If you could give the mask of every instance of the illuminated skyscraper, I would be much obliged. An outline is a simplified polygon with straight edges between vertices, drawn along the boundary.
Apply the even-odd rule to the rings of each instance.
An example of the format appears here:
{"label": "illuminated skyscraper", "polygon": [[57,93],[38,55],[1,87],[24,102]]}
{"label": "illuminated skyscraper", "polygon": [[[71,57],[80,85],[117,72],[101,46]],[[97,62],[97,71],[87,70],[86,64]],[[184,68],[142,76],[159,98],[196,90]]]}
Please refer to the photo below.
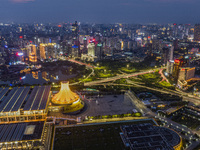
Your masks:
{"label": "illuminated skyscraper", "polygon": [[74,45],[75,46],[72,46],[71,56],[73,57],[77,57],[75,58],[79,57],[79,53],[78,46]]}
{"label": "illuminated skyscraper", "polygon": [[99,60],[103,59],[103,52],[102,43],[98,43],[96,47],[96,48],[95,54],[96,52],[95,56],[96,55],[98,59]]}
{"label": "illuminated skyscraper", "polygon": [[74,24],[73,22],[71,29],[72,27],[72,32],[73,38],[76,42],[77,41],[79,40],[79,36],[78,31],[79,33],[79,27],[77,22],[76,20]]}
{"label": "illuminated skyscraper", "polygon": [[46,57],[49,58],[56,58],[57,56],[57,54],[56,43],[48,43],[46,47]]}
{"label": "illuminated skyscraper", "polygon": [[88,56],[90,56],[94,57],[95,55],[95,44],[92,42],[89,43],[87,49],[88,47]]}
{"label": "illuminated skyscraper", "polygon": [[44,60],[45,58],[46,60],[45,47],[46,47],[45,44],[40,44],[40,59]]}
{"label": "illuminated skyscraper", "polygon": [[36,45],[31,45],[33,44],[30,45],[31,51],[29,57],[29,61],[33,62],[37,62],[37,54]]}
{"label": "illuminated skyscraper", "polygon": [[173,60],[169,60],[168,62],[167,60],[167,67],[166,72],[171,75],[173,73],[174,61]]}
{"label": "illuminated skyscraper", "polygon": [[181,67],[179,73],[179,78],[177,79],[182,80],[188,80],[192,78],[194,78],[195,72],[195,67],[192,68],[188,67]]}
{"label": "illuminated skyscraper", "polygon": [[194,40],[196,41],[200,41],[200,24],[196,24],[194,30]]}
{"label": "illuminated skyscraper", "polygon": [[83,38],[83,42],[84,48],[88,49],[87,48],[87,38],[85,38],[87,37]]}
{"label": "illuminated skyscraper", "polygon": [[78,48],[78,56],[77,56],[78,58],[81,54],[80,49],[79,34],[79,27],[77,21],[74,22],[76,23],[73,23],[71,27],[73,39],[73,44],[77,46]]}

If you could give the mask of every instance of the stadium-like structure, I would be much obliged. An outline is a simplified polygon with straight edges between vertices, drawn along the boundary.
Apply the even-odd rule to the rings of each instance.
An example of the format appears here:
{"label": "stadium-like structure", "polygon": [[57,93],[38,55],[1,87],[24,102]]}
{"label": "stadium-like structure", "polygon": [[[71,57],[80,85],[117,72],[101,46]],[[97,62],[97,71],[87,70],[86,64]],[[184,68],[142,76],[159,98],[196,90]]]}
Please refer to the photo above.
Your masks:
{"label": "stadium-like structure", "polygon": [[52,100],[50,101],[54,104],[52,105],[58,106],[62,106],[63,108],[63,112],[65,113],[78,112],[84,107],[84,103],[81,99],[79,95],[76,93],[71,91],[69,87],[69,82],[62,82],[61,84],[61,88],[59,92],[53,96]]}

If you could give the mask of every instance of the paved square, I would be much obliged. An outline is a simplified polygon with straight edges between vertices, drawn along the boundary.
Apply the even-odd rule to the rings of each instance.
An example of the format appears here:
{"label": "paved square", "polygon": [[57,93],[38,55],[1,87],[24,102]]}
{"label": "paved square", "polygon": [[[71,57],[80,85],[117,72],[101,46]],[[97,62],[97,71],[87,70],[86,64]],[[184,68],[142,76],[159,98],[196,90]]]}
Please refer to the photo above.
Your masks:
{"label": "paved square", "polygon": [[128,98],[124,98],[124,95],[116,95],[118,96],[110,95],[105,95],[105,96],[98,98],[92,98],[92,100],[87,100],[88,106],[87,111],[80,115],[83,116],[90,116],[107,115],[112,115],[121,114],[132,113],[132,111],[135,107],[132,103],[130,99]]}

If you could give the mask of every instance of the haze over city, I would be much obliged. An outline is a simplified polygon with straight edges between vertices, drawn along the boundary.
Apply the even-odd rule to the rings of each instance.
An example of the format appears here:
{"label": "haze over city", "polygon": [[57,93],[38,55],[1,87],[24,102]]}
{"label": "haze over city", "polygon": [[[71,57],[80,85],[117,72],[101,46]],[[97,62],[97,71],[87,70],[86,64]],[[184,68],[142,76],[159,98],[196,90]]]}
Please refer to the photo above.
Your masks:
{"label": "haze over city", "polygon": [[200,22],[200,1],[196,0],[114,0],[116,1],[108,0],[96,0],[92,1],[88,0],[68,0],[70,1],[62,0],[1,0],[0,11],[1,14],[0,19],[1,22],[9,23],[13,22],[20,23],[30,23],[37,22],[48,23],[69,22],[73,22],[75,19],[81,22],[96,23],[160,23],[192,23],[196,23]]}

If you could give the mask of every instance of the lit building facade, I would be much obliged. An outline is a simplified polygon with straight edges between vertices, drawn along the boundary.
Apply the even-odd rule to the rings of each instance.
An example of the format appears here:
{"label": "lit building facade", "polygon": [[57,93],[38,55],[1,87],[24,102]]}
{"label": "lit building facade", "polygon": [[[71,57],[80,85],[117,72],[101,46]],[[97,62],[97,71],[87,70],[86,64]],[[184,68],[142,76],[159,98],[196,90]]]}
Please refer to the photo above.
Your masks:
{"label": "lit building facade", "polygon": [[40,44],[40,59],[42,60],[46,59],[46,55],[45,48],[46,47],[45,44]]}
{"label": "lit building facade", "polygon": [[73,45],[75,46],[72,46],[71,56],[75,58],[79,57],[79,47],[77,45]]}
{"label": "lit building facade", "polygon": [[169,60],[168,62],[167,60],[167,67],[166,72],[171,75],[173,73],[174,61],[173,60]]}
{"label": "lit building facade", "polygon": [[29,61],[32,62],[37,62],[37,49],[36,45],[32,45],[31,43],[30,47],[31,51],[29,55]]}
{"label": "lit building facade", "polygon": [[103,58],[103,54],[104,56],[103,51],[102,43],[98,43],[96,47],[96,54],[94,55],[96,55],[98,60],[104,59]]}
{"label": "lit building facade", "polygon": [[53,96],[52,101],[51,99],[52,105],[52,106],[49,110],[57,109],[61,110],[65,113],[73,113],[71,112],[75,113],[78,112],[84,107],[84,103],[79,96],[79,95],[71,91],[69,87],[69,82],[62,82],[61,84],[61,88],[59,92]]}
{"label": "lit building facade", "polygon": [[95,55],[95,44],[92,42],[89,43],[87,49],[88,47],[88,56],[90,56],[94,57]]}
{"label": "lit building facade", "polygon": [[179,68],[182,67],[183,61],[178,59],[176,59],[175,61],[174,59],[174,64],[173,71],[172,75],[176,81],[177,81],[179,73]]}
{"label": "lit building facade", "polygon": [[195,67],[192,68],[188,67],[184,68],[186,67],[182,68],[184,67],[181,67],[179,72],[179,76],[178,80],[186,80],[186,81],[192,78],[194,78],[195,72]]}
{"label": "lit building facade", "polygon": [[196,41],[200,41],[200,24],[196,24],[194,30],[194,40]]}

